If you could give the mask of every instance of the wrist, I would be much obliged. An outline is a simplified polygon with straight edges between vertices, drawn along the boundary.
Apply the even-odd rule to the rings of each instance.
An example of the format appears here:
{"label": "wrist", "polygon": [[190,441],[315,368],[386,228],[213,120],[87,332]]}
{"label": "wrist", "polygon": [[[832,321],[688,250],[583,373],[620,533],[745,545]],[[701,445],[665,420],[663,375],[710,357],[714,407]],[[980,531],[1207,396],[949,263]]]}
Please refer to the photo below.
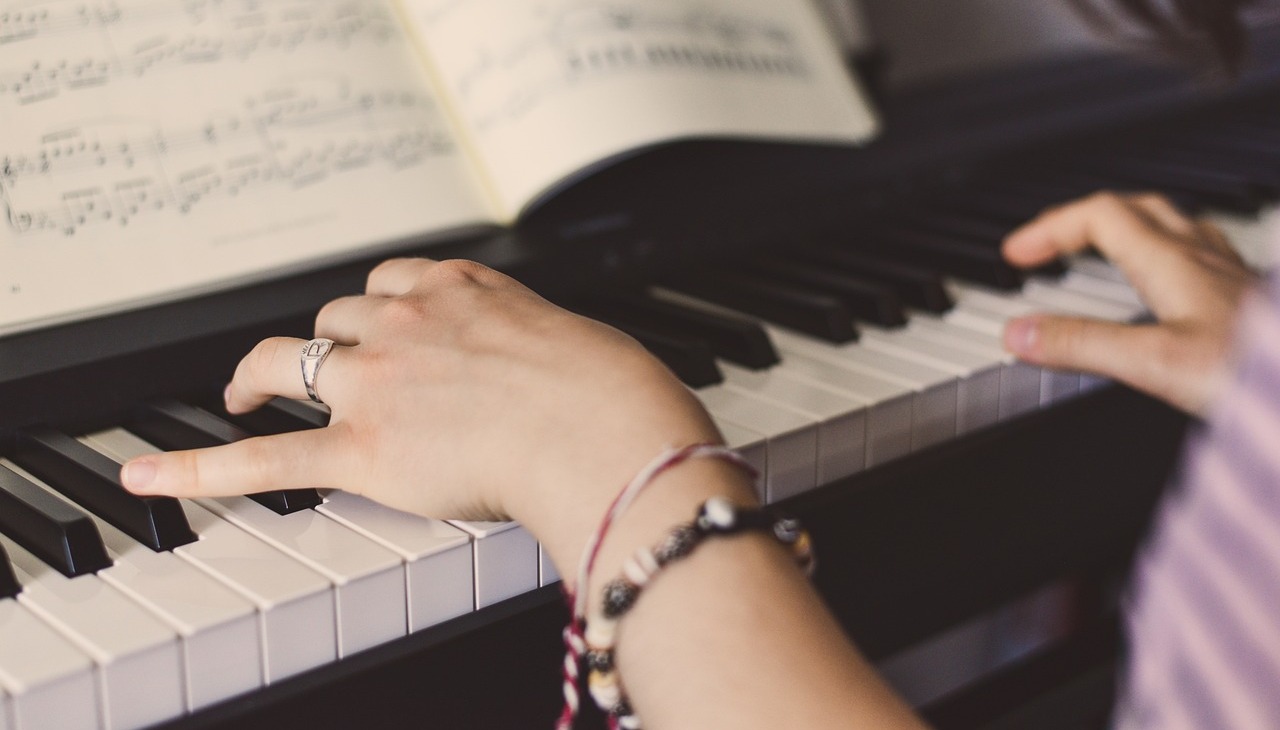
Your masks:
{"label": "wrist", "polygon": [[[599,551],[593,576],[612,576],[620,568],[622,561],[637,548],[651,543],[676,524],[689,520],[701,503],[714,496],[724,496],[737,505],[751,506],[757,503],[750,479],[741,467],[718,459],[701,458],[683,461],[657,475],[629,509],[612,526]],[[635,464],[629,464],[624,475],[600,479],[576,489],[567,488],[543,499],[535,499],[532,492],[513,509],[512,516],[523,523],[542,543],[569,588],[574,588],[580,560],[589,541],[622,488],[651,459],[669,445],[655,447]],[[719,440],[690,438],[679,443],[717,442]]]}

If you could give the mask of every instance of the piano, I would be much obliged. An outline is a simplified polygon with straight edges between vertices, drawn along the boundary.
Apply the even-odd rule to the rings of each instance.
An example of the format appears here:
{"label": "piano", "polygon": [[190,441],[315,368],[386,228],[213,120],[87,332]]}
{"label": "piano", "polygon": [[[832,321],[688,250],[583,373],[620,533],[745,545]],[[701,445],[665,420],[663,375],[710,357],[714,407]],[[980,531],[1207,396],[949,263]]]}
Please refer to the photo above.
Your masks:
{"label": "piano", "polygon": [[[999,351],[998,331],[1005,318],[1036,307],[1129,321],[1144,314],[1127,283],[1100,259],[1086,256],[1025,275],[998,261],[998,237],[1046,205],[1098,188],[1163,190],[1181,204],[1224,221],[1251,262],[1266,267],[1265,228],[1280,187],[1280,56],[1263,36],[1254,70],[1229,90],[1199,83],[1176,71],[1100,57],[1047,63],[885,101],[886,136],[864,150],[703,143],[672,145],[623,164],[557,199],[519,230],[421,245],[407,253],[472,258],[512,274],[551,299],[627,330],[670,365],[709,408],[730,443],[762,469],[761,495],[809,522],[820,560],[816,584],[842,623],[872,660],[884,661],[1052,583],[1069,579],[1076,593],[1075,640],[925,708],[942,727],[975,727],[1012,710],[1015,697],[1048,697],[1095,722],[1106,713],[1106,691],[1089,700],[1029,688],[1037,676],[1065,683],[1114,671],[1116,590],[1175,457],[1187,421],[1169,409],[1112,383],[1020,365]],[[548,727],[558,710],[561,608],[554,572],[519,525],[434,522],[398,515],[345,495],[304,490],[229,500],[136,500],[118,491],[113,470],[120,459],[155,448],[181,448],[324,424],[322,412],[285,402],[243,420],[219,412],[215,397],[240,355],[269,334],[309,335],[313,313],[330,298],[359,291],[372,261],[356,261],[260,284],[0,338],[0,729],[59,727]]]}

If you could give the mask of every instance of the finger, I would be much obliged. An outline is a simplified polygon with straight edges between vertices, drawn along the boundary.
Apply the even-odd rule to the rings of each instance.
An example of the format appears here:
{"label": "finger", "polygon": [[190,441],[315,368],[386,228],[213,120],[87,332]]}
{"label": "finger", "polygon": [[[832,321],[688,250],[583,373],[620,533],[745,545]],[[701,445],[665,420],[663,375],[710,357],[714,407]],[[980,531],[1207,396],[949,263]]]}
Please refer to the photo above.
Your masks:
{"label": "finger", "polygon": [[440,262],[424,258],[400,258],[384,261],[371,271],[366,282],[366,294],[375,296],[392,297],[404,295],[413,289],[427,271]]}
{"label": "finger", "polygon": [[348,346],[360,344],[363,334],[367,332],[371,318],[390,299],[380,296],[350,296],[333,300],[324,306],[317,315],[314,336],[331,339],[338,343]]}
{"label": "finger", "polygon": [[[302,348],[307,341],[295,338],[277,337],[263,340],[241,360],[226,392],[226,407],[231,413],[243,413],[257,408],[275,396],[301,400],[309,398],[303,383],[301,365]],[[350,382],[350,372],[353,359],[351,348],[335,345],[317,374],[315,386],[318,394],[329,403],[342,402],[341,392],[344,384]]]}
{"label": "finger", "polygon": [[1037,266],[1064,254],[1076,253],[1093,245],[1122,270],[1140,291],[1144,291],[1144,282],[1159,279],[1173,258],[1167,255],[1176,248],[1177,242],[1153,222],[1142,209],[1123,197],[1112,193],[1099,193],[1085,199],[1047,212],[1010,235],[1004,243],[1003,251],[1008,260],[1018,266]]}
{"label": "finger", "polygon": [[1010,321],[1006,326],[1003,340],[1006,348],[1025,361],[1050,368],[1094,373],[1121,381],[1148,392],[1163,395],[1164,385],[1159,371],[1161,354],[1167,351],[1168,332],[1159,325],[1131,325],[1090,319],[1041,315],[1032,315]]}
{"label": "finger", "polygon": [[1227,235],[1216,223],[1203,219],[1196,221],[1195,230],[1196,238],[1208,248],[1226,256],[1232,261],[1243,262],[1242,258]]}
{"label": "finger", "polygon": [[239,495],[266,491],[312,487],[336,487],[344,470],[342,460],[347,442],[337,437],[339,430],[334,427],[248,439],[213,448],[153,454],[134,459],[125,464],[121,472],[122,484],[133,493],[144,495],[160,494],[189,498]]}
{"label": "finger", "polygon": [[1194,234],[1197,228],[1196,221],[1182,212],[1165,196],[1155,193],[1146,193],[1129,196],[1128,201],[1151,219],[1156,224],[1171,233],[1182,236]]}

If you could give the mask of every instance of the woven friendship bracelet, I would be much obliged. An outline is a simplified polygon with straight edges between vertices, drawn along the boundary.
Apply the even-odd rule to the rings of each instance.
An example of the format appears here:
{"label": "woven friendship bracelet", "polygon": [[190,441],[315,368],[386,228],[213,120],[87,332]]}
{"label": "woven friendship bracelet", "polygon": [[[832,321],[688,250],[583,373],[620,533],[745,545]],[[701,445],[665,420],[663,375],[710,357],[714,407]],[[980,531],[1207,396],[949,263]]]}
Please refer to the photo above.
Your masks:
{"label": "woven friendship bracelet", "polygon": [[602,614],[588,621],[585,629],[586,659],[588,670],[588,690],[596,704],[608,714],[610,727],[637,730],[642,726],[626,698],[613,661],[618,622],[635,604],[642,590],[664,567],[689,555],[708,537],[730,535],[751,530],[765,531],[790,549],[794,558],[807,575],[812,573],[814,562],[811,539],[796,519],[775,516],[763,509],[740,509],[724,498],[716,497],[704,502],[693,521],[678,526],[652,548],[640,548],[623,565],[623,575],[603,586]]}
{"label": "woven friendship bracelet", "polygon": [[584,638],[587,583],[604,540],[614,522],[649,485],[668,469],[693,458],[714,458],[730,462],[745,470],[754,479],[757,475],[755,469],[732,450],[718,444],[695,444],[689,446],[666,449],[641,469],[631,481],[627,483],[611,503],[595,533],[589,538],[580,562],[574,589],[565,588],[564,597],[571,611],[571,618],[562,635],[566,650],[562,671],[564,702],[561,713],[556,725],[557,730],[571,730],[579,708],[579,663],[587,650]]}

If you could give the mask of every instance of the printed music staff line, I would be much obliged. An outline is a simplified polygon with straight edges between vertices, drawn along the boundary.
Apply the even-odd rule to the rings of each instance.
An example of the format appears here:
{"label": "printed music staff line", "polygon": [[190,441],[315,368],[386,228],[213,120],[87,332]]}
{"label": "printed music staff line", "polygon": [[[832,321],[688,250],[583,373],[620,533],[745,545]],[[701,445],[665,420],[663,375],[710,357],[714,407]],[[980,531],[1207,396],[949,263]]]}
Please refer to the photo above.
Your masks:
{"label": "printed music staff line", "polygon": [[[146,128],[145,124],[99,125],[88,124],[45,135],[40,152],[0,157],[0,198],[10,230],[17,235],[53,230],[69,235],[86,225],[109,222],[126,225],[137,216],[169,210],[185,214],[194,206],[217,196],[227,197],[270,185],[294,190],[349,171],[381,163],[392,171],[412,166],[430,156],[453,153],[455,144],[445,128],[433,130],[417,112],[430,107],[430,100],[409,92],[366,93],[352,98],[327,98],[291,90],[273,93],[271,102],[246,101],[247,114],[223,117],[197,128],[169,132],[154,130],[132,136],[116,133],[113,127]],[[91,175],[90,184],[63,189],[58,182],[77,183]],[[29,186],[37,188],[39,194],[23,196]],[[298,144],[299,135],[312,143]]]}

